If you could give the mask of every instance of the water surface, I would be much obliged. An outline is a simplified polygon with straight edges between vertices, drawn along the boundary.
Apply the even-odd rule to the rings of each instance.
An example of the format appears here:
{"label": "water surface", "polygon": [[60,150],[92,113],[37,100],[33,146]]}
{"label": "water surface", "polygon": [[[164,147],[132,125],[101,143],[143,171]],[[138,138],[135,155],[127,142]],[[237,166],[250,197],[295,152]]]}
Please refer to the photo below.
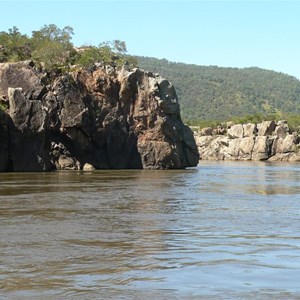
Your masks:
{"label": "water surface", "polygon": [[237,163],[223,162],[201,162],[198,168],[178,171],[153,171],[148,170],[38,173],[0,173],[0,299],[225,299],[300,299],[300,164]]}

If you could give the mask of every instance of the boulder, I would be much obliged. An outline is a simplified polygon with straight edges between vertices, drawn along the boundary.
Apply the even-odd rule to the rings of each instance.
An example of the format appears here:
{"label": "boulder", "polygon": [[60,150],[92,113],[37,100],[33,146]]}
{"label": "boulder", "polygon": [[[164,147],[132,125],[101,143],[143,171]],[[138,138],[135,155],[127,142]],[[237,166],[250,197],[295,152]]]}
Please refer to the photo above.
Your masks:
{"label": "boulder", "polygon": [[269,158],[268,161],[273,162],[280,162],[278,161],[287,162],[295,162],[300,161],[300,156],[298,156],[299,161],[298,159],[297,161],[297,156],[295,156],[295,153],[288,152],[290,153],[277,153]]}
{"label": "boulder", "polygon": [[295,152],[294,154],[293,152],[289,158],[289,162],[300,162],[300,152]]}
{"label": "boulder", "polygon": [[250,160],[252,159],[252,155],[255,143],[255,137],[245,137],[240,140],[239,149],[239,159],[242,160]]}
{"label": "boulder", "polygon": [[246,137],[244,138],[240,138],[232,139],[230,140],[228,150],[227,149],[228,156],[226,155],[224,156],[231,160],[251,160],[252,156],[252,153],[254,145],[254,138],[252,137]]}
{"label": "boulder", "polygon": [[70,157],[68,157],[63,155],[59,157],[57,167],[58,170],[79,170],[80,168],[77,162],[74,158]]}
{"label": "boulder", "polygon": [[50,149],[50,153],[49,151],[51,163],[53,168],[57,170],[79,170],[81,169],[81,165],[79,161],[74,157],[72,155],[66,147],[61,142],[57,142],[57,143],[52,141],[51,144]]}
{"label": "boulder", "polygon": [[244,134],[244,129],[242,124],[236,124],[238,125],[234,125],[227,129],[227,133],[230,138],[232,139],[239,138],[243,138]]}
{"label": "boulder", "polygon": [[274,134],[280,138],[285,138],[290,132],[289,126],[287,122],[288,121],[282,120],[277,122],[277,125],[275,129]]}
{"label": "boulder", "polygon": [[274,141],[272,149],[272,154],[285,153],[291,152],[295,152],[296,150],[296,145],[298,142],[299,138],[296,136],[292,134],[289,134],[284,137],[285,138],[279,137],[277,137]]}
{"label": "boulder", "polygon": [[241,125],[243,126],[243,137],[252,137],[256,135],[257,131],[257,126],[256,124],[248,123],[249,124],[245,124]]}
{"label": "boulder", "polygon": [[266,160],[269,158],[273,141],[267,136],[257,136],[255,139],[255,143],[253,149],[252,156],[252,160],[257,161],[261,161]]}
{"label": "boulder", "polygon": [[260,124],[257,125],[258,129],[258,136],[265,136],[272,135],[275,129],[276,125],[277,124],[273,121],[265,121]]}
{"label": "boulder", "polygon": [[92,164],[86,163],[85,163],[83,167],[83,171],[91,171],[95,170],[94,166],[90,165]]}
{"label": "boulder", "polygon": [[239,156],[239,148],[240,146],[241,138],[230,139],[228,150],[228,153],[230,160],[238,160]]}
{"label": "boulder", "polygon": [[199,147],[200,158],[202,159],[209,160],[223,160],[230,157],[229,153],[228,155],[229,138],[225,136],[219,136],[215,137],[211,136],[203,136],[196,140]]}
{"label": "boulder", "polygon": [[215,140],[215,137],[209,136],[196,135],[195,138],[196,143],[199,148],[204,148],[208,147],[213,140]]}

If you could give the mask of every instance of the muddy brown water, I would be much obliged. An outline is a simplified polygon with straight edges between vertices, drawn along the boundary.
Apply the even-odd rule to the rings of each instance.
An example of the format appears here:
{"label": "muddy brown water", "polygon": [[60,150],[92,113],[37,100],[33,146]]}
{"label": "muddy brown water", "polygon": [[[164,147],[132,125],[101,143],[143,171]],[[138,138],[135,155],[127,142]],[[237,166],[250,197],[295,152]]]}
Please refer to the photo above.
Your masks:
{"label": "muddy brown water", "polygon": [[185,170],[154,171],[150,170],[36,173],[0,173],[0,299],[250,299],[300,299],[300,164],[289,164],[201,162],[197,168]]}

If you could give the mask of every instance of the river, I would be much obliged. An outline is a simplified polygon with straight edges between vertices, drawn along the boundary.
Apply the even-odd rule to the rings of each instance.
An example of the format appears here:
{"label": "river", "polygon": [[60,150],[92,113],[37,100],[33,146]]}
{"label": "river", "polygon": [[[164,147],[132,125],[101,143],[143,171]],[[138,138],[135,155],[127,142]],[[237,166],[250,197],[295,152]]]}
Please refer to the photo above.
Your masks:
{"label": "river", "polygon": [[281,164],[230,162],[206,162],[202,161],[196,169],[158,171],[150,170],[133,170],[81,172],[25,173],[0,173],[0,299],[9,299],[300,299],[300,164]]}

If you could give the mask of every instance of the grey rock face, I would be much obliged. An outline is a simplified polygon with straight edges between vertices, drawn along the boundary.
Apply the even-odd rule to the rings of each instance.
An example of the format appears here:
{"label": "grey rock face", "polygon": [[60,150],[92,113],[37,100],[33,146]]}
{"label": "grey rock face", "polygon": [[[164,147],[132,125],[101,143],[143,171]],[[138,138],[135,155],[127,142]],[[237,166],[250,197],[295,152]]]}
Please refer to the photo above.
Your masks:
{"label": "grey rock face", "polygon": [[28,100],[25,96],[21,88],[8,88],[9,106],[9,114],[17,130],[24,132],[26,131],[34,133],[44,132],[46,130],[48,121],[47,118],[48,115],[46,110],[43,106],[41,101],[32,100]]}
{"label": "grey rock face", "polygon": [[243,126],[243,137],[252,137],[256,135],[257,131],[257,125],[255,124],[247,123],[249,124],[245,124],[241,125]]}
{"label": "grey rock face", "polygon": [[36,71],[32,66],[32,62],[22,62],[18,63],[0,63],[0,94],[5,97],[8,97],[8,88],[22,88],[23,93],[26,98],[33,100],[40,99],[46,91],[46,89],[42,82],[44,75]]}
{"label": "grey rock face", "polygon": [[253,150],[252,156],[252,160],[260,161],[265,160],[266,160],[269,158],[270,148],[271,144],[270,146],[271,139],[270,141],[267,136],[257,136],[255,140],[255,144]]}
{"label": "grey rock face", "polygon": [[229,137],[233,139],[236,138],[243,138],[244,136],[244,132],[243,125],[239,124],[235,125],[234,125],[227,130],[227,133]]}
{"label": "grey rock face", "polygon": [[54,78],[48,78],[38,72],[29,63],[0,64],[0,92],[9,102],[9,115],[5,114],[11,122],[8,131],[4,121],[0,122],[0,133],[5,142],[0,147],[0,151],[9,155],[3,155],[2,170],[23,171],[46,171],[52,169],[81,169],[89,165],[96,169],[145,168],[166,169],[171,168],[175,169],[196,166],[199,159],[198,150],[191,130],[181,122],[178,100],[175,90],[171,83],[162,78],[138,69],[130,70],[125,68],[119,71],[99,65],[89,70],[81,69],[65,75],[58,75]]}
{"label": "grey rock face", "polygon": [[12,125],[10,129],[9,151],[12,164],[12,171],[48,171],[51,167],[49,156],[50,142],[48,139],[48,129],[47,127],[48,115],[46,111],[43,107],[41,101],[32,100],[28,100],[24,95],[21,88],[8,88],[9,106],[10,106],[9,113],[12,121]]}
{"label": "grey rock face", "polygon": [[289,125],[288,125],[287,121],[283,121],[285,120],[278,122],[274,132],[275,135],[281,138],[283,138],[290,133]]}
{"label": "grey rock face", "polygon": [[296,133],[291,134],[288,125],[286,121],[279,121],[276,123],[273,121],[267,121],[260,124],[236,124],[238,125],[229,124],[227,130],[227,134],[221,135],[214,135],[210,130],[209,135],[203,135],[204,131],[200,129],[200,133],[194,132],[201,159],[208,160],[244,160],[261,161],[265,160],[272,161],[300,161],[300,136]]}
{"label": "grey rock face", "polygon": [[259,136],[263,136],[272,135],[276,127],[276,125],[274,121],[265,121],[260,124],[257,125],[258,129],[258,131],[257,135]]}

